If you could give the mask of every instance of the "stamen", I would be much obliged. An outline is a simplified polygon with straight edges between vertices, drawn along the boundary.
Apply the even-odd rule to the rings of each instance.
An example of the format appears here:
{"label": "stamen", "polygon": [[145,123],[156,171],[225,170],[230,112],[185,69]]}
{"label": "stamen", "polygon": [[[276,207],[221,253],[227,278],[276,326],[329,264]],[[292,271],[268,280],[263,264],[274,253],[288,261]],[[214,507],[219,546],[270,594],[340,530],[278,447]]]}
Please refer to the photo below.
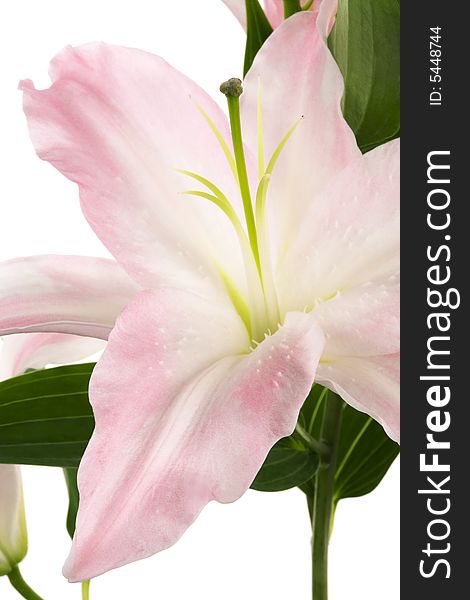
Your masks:
{"label": "stamen", "polygon": [[232,280],[228,276],[220,267],[218,271],[224,283],[230,298],[237,311],[245,325],[250,339],[253,337],[249,306],[236,287]]}
{"label": "stamen", "polygon": [[272,174],[273,171],[279,157],[287,142],[296,129],[300,123],[303,117],[301,117],[287,132],[274,152],[268,164],[266,171],[267,174]]}
{"label": "stamen", "polygon": [[265,174],[261,179],[257,190],[256,207],[256,217],[258,236],[260,248],[260,260],[263,273],[263,286],[266,302],[266,307],[269,323],[279,323],[280,317],[277,293],[274,282],[271,262],[269,254],[269,238],[267,225],[265,217],[265,209],[267,190],[270,178],[270,174]]}
{"label": "stamen", "polygon": [[300,120],[293,125],[285,135],[273,153],[265,172],[259,183],[256,198],[256,221],[258,227],[263,224],[265,217],[265,210],[267,191],[271,176],[278,160],[285,146],[299,124]]}
{"label": "stamen", "polygon": [[256,202],[256,218],[258,225],[264,218],[264,212],[266,203],[267,191],[269,183],[270,178],[270,174],[265,174],[261,179],[257,189]]}
{"label": "stamen", "polygon": [[181,169],[176,169],[177,171],[194,179],[206,186],[214,195],[218,200],[220,202],[219,207],[231,218],[228,213],[233,214],[235,218],[239,225],[240,224],[239,220],[236,214],[229,201],[223,192],[214,184],[209,180],[201,176],[196,173]]}
{"label": "stamen", "polygon": [[222,202],[220,198],[214,195],[198,190],[186,190],[178,193],[185,195],[190,195],[204,198],[212,202],[220,208],[227,216],[234,226],[237,232],[237,234],[241,233],[245,235],[244,231],[239,221],[237,216],[230,205],[226,206],[224,202]]}
{"label": "stamen", "polygon": [[249,185],[243,146],[239,101],[239,97],[243,91],[241,79],[233,78],[225,82],[220,87],[220,91],[225,95],[227,99],[231,129],[232,139],[240,189],[244,210],[250,244],[258,271],[261,282],[262,276],[260,262],[258,244],[254,215]]}
{"label": "stamen", "polygon": [[197,108],[208,124],[214,134],[220,145],[222,149],[236,181],[239,186],[238,175],[235,160],[223,136],[220,131],[210,117],[198,103],[195,104]]}
{"label": "stamen", "polygon": [[256,196],[256,222],[260,251],[260,261],[263,274],[263,286],[265,294],[269,323],[277,323],[280,319],[280,312],[269,253],[269,237],[265,211],[268,187],[272,173],[284,147],[300,122],[300,120],[291,127],[275,150],[259,183]]}
{"label": "stamen", "polygon": [[209,180],[195,173],[180,169],[176,170],[198,181],[208,188],[213,194],[198,190],[186,190],[180,194],[201,197],[212,202],[224,212],[233,225],[237,235],[242,253],[247,281],[248,298],[251,312],[246,308],[247,304],[238,290],[222,268],[218,265],[218,270],[225,285],[228,293],[236,309],[246,326],[250,336],[258,337],[264,331],[266,318],[265,302],[259,272],[245,231],[235,211],[227,198],[219,188]]}
{"label": "stamen", "polygon": [[218,187],[209,180],[195,173],[177,168],[177,171],[190,177],[198,181],[207,187],[212,193],[212,194],[197,190],[189,190],[181,192],[181,194],[197,196],[207,199],[217,205],[226,215],[234,227],[243,250],[248,244],[245,232],[239,219],[228,199]]}

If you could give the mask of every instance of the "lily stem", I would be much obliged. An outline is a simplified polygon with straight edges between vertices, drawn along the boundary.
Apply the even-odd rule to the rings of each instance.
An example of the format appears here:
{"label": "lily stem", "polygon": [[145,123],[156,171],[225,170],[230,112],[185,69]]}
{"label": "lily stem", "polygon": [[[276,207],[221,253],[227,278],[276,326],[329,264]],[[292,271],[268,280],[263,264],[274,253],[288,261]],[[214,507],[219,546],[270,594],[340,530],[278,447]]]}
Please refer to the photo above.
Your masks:
{"label": "lily stem", "polygon": [[333,503],[334,483],[336,464],[336,456],[341,426],[342,412],[342,399],[332,392],[328,392],[324,409],[321,434],[321,442],[329,447],[329,453],[321,456],[319,469],[315,478],[315,487],[313,500],[312,525],[312,600],[328,600],[328,550],[333,514]]}
{"label": "lily stem", "polygon": [[303,440],[310,449],[317,453],[320,457],[325,455],[329,455],[330,450],[328,446],[322,442],[315,439],[298,423],[296,425],[296,432]]}
{"label": "lily stem", "polygon": [[17,590],[22,597],[28,600],[43,600],[26,582],[23,578],[18,566],[16,566],[8,573],[8,577],[12,586]]}

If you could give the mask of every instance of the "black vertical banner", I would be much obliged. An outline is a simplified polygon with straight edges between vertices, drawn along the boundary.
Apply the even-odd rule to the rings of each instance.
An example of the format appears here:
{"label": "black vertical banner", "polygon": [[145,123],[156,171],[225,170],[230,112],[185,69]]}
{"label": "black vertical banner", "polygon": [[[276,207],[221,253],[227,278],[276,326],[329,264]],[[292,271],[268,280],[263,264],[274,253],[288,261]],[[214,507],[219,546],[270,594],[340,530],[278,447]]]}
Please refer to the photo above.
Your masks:
{"label": "black vertical banner", "polygon": [[470,329],[468,309],[470,269],[470,199],[467,185],[470,175],[469,104],[467,94],[470,68],[465,47],[470,35],[461,4],[439,0],[421,2],[402,2],[402,11],[402,192],[402,392],[401,396],[402,466],[401,596],[404,600],[427,599],[452,600],[470,597],[467,584],[470,576],[469,525],[470,503],[470,392],[466,383],[470,375]]}

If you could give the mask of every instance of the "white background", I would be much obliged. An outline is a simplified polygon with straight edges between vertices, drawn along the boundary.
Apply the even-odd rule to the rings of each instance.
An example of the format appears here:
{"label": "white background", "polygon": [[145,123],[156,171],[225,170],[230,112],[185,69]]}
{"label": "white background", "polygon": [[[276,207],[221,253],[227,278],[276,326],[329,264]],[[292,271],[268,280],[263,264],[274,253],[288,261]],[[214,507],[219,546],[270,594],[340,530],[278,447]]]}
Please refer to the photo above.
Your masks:
{"label": "white background", "polygon": [[[17,84],[20,78],[32,78],[38,86],[48,86],[47,63],[62,46],[98,40],[137,47],[162,55],[217,97],[218,84],[231,76],[241,75],[245,33],[219,0],[70,0],[19,0],[3,5],[0,27],[1,74],[0,79],[0,260],[28,254],[55,253],[107,255],[84,221],[78,206],[76,188],[50,166],[36,159],[27,135]],[[305,498],[299,490],[273,494],[249,492],[234,505],[209,505],[198,520],[175,547],[152,558],[107,574],[92,583],[92,600],[177,600],[188,597],[198,600],[285,599],[307,600],[310,596],[309,527]],[[399,492],[398,463],[394,464],[379,488],[367,497],[340,502],[330,552],[330,600],[397,600],[399,596]],[[80,587],[66,583],[59,572],[70,542],[65,531],[66,493],[61,470],[26,466],[24,470],[30,551],[22,566],[23,574],[46,600],[80,599]],[[18,598],[5,578],[0,579],[0,599],[11,600]]]}

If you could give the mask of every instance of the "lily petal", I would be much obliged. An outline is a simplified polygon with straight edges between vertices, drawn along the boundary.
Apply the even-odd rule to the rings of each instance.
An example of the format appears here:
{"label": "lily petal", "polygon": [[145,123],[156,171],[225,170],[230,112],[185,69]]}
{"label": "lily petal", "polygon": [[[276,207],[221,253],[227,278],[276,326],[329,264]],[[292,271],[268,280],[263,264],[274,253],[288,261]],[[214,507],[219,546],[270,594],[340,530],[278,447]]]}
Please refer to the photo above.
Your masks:
{"label": "lily petal", "polygon": [[[399,140],[393,140],[360,157],[337,175],[325,189],[313,199],[295,239],[277,265],[276,279],[281,306],[286,312],[307,302],[313,305],[332,296],[368,282],[375,282],[379,285],[398,273],[399,269],[399,170],[400,148]],[[296,281],[296,286],[291,285],[292,272],[303,273]]]}
{"label": "lily petal", "polygon": [[96,420],[96,428],[80,466],[79,481],[81,499],[72,551],[63,572],[72,581],[83,580],[164,549],[176,542],[209,501],[232,502],[241,496],[252,482],[272,445],[294,429],[299,411],[310,389],[323,345],[323,335],[312,315],[291,312],[277,332],[247,354],[246,332],[237,315],[186,292],[162,289],[141,293],[120,315],[103,356],[92,376],[90,395]]}
{"label": "lily petal", "polygon": [[342,115],[340,103],[344,88],[343,78],[326,44],[325,38],[332,12],[336,7],[336,0],[323,0],[318,16],[308,11],[295,14],[284,22],[267,40],[257,55],[244,81],[244,92],[240,98],[245,139],[254,156],[258,147],[258,100],[261,93],[264,134],[265,163],[270,158],[288,131],[298,122],[297,127],[284,147],[271,179],[267,203],[274,251],[281,255],[295,237],[315,197],[346,165],[360,156],[354,136]]}
{"label": "lily petal", "polygon": [[23,82],[24,106],[32,139],[39,157],[50,162],[67,177],[78,184],[83,212],[98,236],[133,278],[147,288],[164,285],[189,289],[210,297],[216,292],[227,296],[216,266],[218,262],[241,285],[244,281],[242,257],[234,228],[222,211],[208,201],[181,194],[185,190],[198,188],[196,181],[178,173],[176,169],[184,169],[209,179],[229,197],[233,205],[240,210],[239,191],[233,174],[214,134],[198,107],[202,108],[228,143],[230,139],[227,119],[215,102],[198,86],[159,57],[138,50],[101,44],[89,44],[77,48],[67,47],[54,59],[51,66],[52,86],[45,90],[36,90],[30,81]]}
{"label": "lily petal", "polygon": [[[307,301],[326,334],[326,346],[319,373],[327,386],[335,390],[351,405],[367,413],[383,424],[388,434],[396,440],[399,435],[398,353],[399,347],[399,139],[379,147],[356,160],[340,173],[313,202],[296,239],[278,265],[276,276],[277,288],[283,311],[288,311],[302,301]],[[291,285],[291,272],[302,273],[295,286]]]}
{"label": "lily petal", "polygon": [[333,362],[321,363],[318,368],[316,380],[337,393],[347,402],[359,411],[366,413],[382,424],[388,436],[399,443],[400,438],[400,424],[399,353],[370,357],[337,357]]}
{"label": "lily petal", "polygon": [[10,260],[0,264],[0,335],[31,332],[51,332],[68,333],[106,339],[119,313],[129,300],[138,292],[139,288],[114,261],[106,259],[47,255]]}
{"label": "lily petal", "polygon": [[23,559],[27,551],[27,537],[23,498],[22,482],[21,478],[20,469],[14,465],[0,464],[0,576],[7,574]]}
{"label": "lily petal", "polygon": [[1,341],[0,366],[0,380],[9,378],[22,373],[28,369],[41,369],[50,364],[69,364],[90,356],[104,350],[105,342],[100,339],[56,333],[32,333],[28,334],[9,335]]}
{"label": "lily petal", "polygon": [[284,8],[282,0],[264,0],[264,7],[266,15],[271,24],[274,29],[279,26],[282,22],[284,18]]}
{"label": "lily petal", "polygon": [[393,354],[399,351],[400,345],[399,303],[400,287],[398,276],[392,276],[388,279],[365,283],[338,294],[332,299],[322,303],[314,309],[314,314],[326,335],[327,340],[325,345],[324,356],[331,360],[338,356],[350,356],[363,357],[387,354]]}

